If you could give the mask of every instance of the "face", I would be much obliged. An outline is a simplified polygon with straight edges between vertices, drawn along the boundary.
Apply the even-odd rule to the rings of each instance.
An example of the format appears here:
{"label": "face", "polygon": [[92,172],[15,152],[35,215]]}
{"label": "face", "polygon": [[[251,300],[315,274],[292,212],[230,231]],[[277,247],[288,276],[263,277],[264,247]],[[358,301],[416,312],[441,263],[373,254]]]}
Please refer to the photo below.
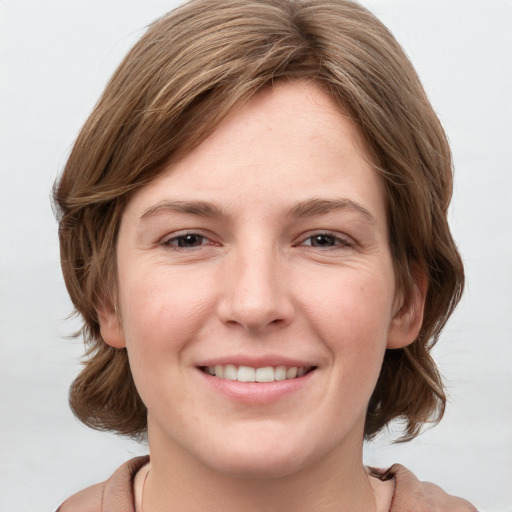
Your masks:
{"label": "face", "polygon": [[344,457],[360,457],[366,408],[377,379],[386,347],[400,347],[414,340],[419,319],[397,297],[387,233],[385,199],[380,179],[368,161],[359,132],[317,85],[299,82],[278,84],[229,115],[209,138],[178,162],[169,164],[167,171],[134,195],[123,214],[118,241],[118,312],[100,311],[101,334],[110,345],[127,348],[135,382],[148,411],[149,440],[152,453],[165,451],[222,473],[281,476]]}

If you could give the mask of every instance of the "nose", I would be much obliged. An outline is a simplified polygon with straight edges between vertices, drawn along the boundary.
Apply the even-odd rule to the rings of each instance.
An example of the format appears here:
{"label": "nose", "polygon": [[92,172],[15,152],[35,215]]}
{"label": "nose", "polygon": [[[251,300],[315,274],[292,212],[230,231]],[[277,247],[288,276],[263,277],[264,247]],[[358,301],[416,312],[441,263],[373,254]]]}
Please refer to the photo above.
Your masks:
{"label": "nose", "polygon": [[234,256],[226,266],[224,277],[223,291],[218,310],[221,321],[229,325],[238,325],[251,332],[256,333],[286,326],[290,324],[294,316],[294,310],[289,283],[279,258],[270,252],[252,251],[246,251]]}

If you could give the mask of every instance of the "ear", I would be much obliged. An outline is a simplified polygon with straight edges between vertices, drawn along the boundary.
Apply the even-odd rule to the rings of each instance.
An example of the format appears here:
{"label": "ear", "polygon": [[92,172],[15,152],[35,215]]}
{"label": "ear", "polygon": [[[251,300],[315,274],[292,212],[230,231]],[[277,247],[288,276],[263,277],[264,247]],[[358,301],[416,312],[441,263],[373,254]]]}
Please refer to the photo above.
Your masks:
{"label": "ear", "polygon": [[107,344],[115,348],[124,348],[126,344],[123,333],[122,326],[119,314],[116,308],[112,306],[107,306],[105,305],[97,309],[97,311],[100,327],[100,332],[103,339]]}
{"label": "ear", "polygon": [[391,321],[388,337],[387,348],[392,349],[402,348],[412,343],[417,337],[420,331],[423,321],[424,308],[428,286],[428,281],[424,272],[418,269],[414,269],[414,286],[409,299],[405,304],[403,298],[397,301],[397,305]]}

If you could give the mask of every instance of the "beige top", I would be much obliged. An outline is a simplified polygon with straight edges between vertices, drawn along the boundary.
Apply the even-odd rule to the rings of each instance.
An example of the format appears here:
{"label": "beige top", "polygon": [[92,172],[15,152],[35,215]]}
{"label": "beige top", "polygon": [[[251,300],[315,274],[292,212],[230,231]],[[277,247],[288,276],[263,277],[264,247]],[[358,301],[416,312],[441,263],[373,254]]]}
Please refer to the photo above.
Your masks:
{"label": "beige top", "polygon": [[[390,512],[479,512],[470,503],[463,499],[448,495],[439,487],[429,482],[421,482],[408,470],[399,464],[395,464],[387,470],[371,469],[371,474],[385,480],[393,478],[395,482],[395,489],[391,505]],[[149,456],[135,457],[119,467],[107,481],[92,486],[81,491],[69,498],[58,508],[57,512],[135,512],[133,484],[133,480],[136,474],[143,466],[149,462]]]}

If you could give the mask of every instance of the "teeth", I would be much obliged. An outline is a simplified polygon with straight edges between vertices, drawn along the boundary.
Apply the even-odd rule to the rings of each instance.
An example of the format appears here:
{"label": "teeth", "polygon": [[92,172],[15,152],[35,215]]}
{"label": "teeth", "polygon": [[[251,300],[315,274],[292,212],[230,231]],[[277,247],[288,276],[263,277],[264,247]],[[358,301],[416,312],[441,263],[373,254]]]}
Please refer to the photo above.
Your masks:
{"label": "teeth", "polygon": [[254,368],[246,366],[240,366],[238,367],[237,376],[237,380],[241,382],[255,382],[255,377],[256,371]]}
{"label": "teeth", "polygon": [[310,371],[314,367],[294,367],[278,366],[274,367],[270,366],[259,368],[255,368],[241,365],[237,366],[230,363],[225,365],[219,365],[204,367],[204,371],[210,375],[229,380],[236,380],[242,382],[270,382],[279,381],[301,377]]}
{"label": "teeth", "polygon": [[274,380],[274,371],[273,367],[262,367],[264,368],[260,368],[256,369],[255,376],[255,380],[258,382],[273,382]]}
{"label": "teeth", "polygon": [[279,366],[275,368],[274,379],[277,381],[286,380],[287,376],[287,371],[286,367],[282,366]]}
{"label": "teeth", "polygon": [[290,367],[292,368],[288,368],[286,373],[286,377],[289,379],[295,378],[297,375],[297,367]]}
{"label": "teeth", "polygon": [[224,374],[223,378],[227,379],[228,380],[237,380],[237,370],[236,366],[229,364],[224,366]]}

